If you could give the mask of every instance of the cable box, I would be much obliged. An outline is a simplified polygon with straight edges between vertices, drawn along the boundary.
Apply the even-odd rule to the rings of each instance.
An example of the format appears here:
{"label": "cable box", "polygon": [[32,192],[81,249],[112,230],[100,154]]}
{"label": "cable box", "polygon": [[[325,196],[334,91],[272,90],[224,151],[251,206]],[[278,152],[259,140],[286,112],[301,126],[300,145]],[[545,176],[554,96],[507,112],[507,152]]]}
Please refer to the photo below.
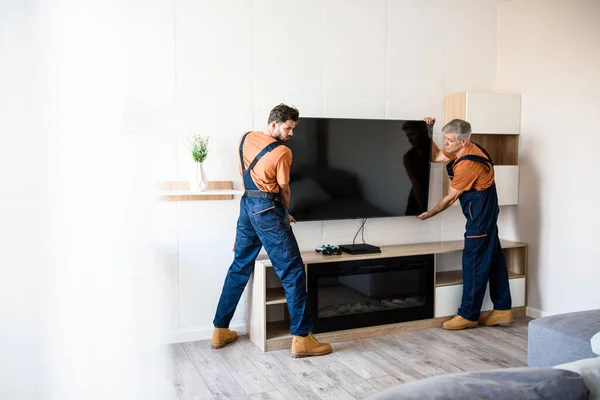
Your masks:
{"label": "cable box", "polygon": [[349,244],[347,245],[339,245],[338,248],[344,252],[353,255],[364,254],[381,253],[380,247],[368,244]]}

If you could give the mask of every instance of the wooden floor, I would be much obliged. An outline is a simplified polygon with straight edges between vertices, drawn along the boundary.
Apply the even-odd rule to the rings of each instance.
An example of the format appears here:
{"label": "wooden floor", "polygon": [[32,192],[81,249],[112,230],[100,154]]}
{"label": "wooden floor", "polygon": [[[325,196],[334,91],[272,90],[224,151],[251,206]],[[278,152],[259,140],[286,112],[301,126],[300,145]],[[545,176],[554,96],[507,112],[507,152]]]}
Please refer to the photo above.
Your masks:
{"label": "wooden floor", "polygon": [[394,334],[375,338],[333,344],[334,352],[328,356],[293,359],[287,350],[263,353],[244,336],[235,343],[219,350],[211,350],[209,340],[171,345],[173,364],[169,378],[173,386],[170,399],[362,399],[395,385],[436,375],[457,372],[526,366],[527,350],[527,324],[530,318],[518,318],[511,327],[483,327],[461,331],[445,331],[440,328]]}

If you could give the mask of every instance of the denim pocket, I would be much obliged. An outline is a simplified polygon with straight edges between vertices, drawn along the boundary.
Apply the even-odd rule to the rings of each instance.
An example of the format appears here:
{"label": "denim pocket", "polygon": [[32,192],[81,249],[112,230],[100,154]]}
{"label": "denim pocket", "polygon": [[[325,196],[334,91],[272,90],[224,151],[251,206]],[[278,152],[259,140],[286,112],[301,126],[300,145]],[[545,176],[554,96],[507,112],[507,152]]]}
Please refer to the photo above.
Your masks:
{"label": "denim pocket", "polygon": [[283,225],[283,229],[280,230],[280,236],[288,257],[291,258],[295,257],[299,255],[299,248],[288,219],[288,223]]}
{"label": "denim pocket", "polygon": [[279,219],[277,216],[276,207],[273,201],[265,201],[260,203],[252,206],[252,211],[253,217],[258,227],[262,231],[266,231],[274,229],[279,227]]}
{"label": "denim pocket", "polygon": [[468,222],[472,220],[473,220],[472,205],[472,200],[467,200],[463,202],[461,202],[461,209],[463,214]]}

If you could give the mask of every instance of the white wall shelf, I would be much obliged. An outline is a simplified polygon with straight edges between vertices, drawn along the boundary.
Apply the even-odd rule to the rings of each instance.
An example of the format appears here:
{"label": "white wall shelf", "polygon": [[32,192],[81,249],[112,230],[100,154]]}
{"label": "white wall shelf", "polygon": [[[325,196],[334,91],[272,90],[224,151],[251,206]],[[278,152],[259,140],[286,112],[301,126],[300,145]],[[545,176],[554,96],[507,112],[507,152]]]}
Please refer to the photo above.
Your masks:
{"label": "white wall shelf", "polygon": [[203,196],[226,195],[242,195],[244,192],[241,190],[209,190],[203,191],[181,190],[167,190],[161,191],[156,192],[156,196]]}
{"label": "white wall shelf", "polygon": [[202,191],[189,190],[188,182],[184,181],[166,181],[164,182],[157,182],[155,186],[156,190],[155,194],[159,201],[188,201],[211,200],[232,200],[234,195],[243,195],[243,190],[233,190],[233,181],[208,181],[208,190]]}

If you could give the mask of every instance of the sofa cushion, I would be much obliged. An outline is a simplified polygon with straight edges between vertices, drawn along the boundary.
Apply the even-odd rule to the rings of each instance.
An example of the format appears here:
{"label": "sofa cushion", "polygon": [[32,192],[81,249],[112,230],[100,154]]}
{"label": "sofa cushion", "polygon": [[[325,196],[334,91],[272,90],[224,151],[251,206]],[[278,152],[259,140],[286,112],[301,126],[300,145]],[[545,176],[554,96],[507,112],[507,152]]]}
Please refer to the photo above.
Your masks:
{"label": "sofa cushion", "polygon": [[596,357],[594,358],[586,359],[556,366],[553,368],[566,370],[574,372],[580,375],[585,382],[590,392],[589,400],[600,400],[600,357]]}
{"label": "sofa cushion", "polygon": [[576,373],[560,369],[544,368],[511,368],[507,369],[443,375],[408,383],[389,389],[370,398],[374,400],[390,400],[402,399],[406,400],[439,399],[467,400],[472,399],[492,399],[496,400],[509,399],[582,399],[587,399],[589,393],[583,379]]}
{"label": "sofa cushion", "polygon": [[590,340],[600,329],[600,309],[555,315],[529,321],[528,336],[528,365],[534,367],[543,367],[552,366],[596,356],[592,351]]}
{"label": "sofa cushion", "polygon": [[600,332],[599,332],[593,336],[591,340],[591,344],[592,350],[595,354],[600,355]]}

